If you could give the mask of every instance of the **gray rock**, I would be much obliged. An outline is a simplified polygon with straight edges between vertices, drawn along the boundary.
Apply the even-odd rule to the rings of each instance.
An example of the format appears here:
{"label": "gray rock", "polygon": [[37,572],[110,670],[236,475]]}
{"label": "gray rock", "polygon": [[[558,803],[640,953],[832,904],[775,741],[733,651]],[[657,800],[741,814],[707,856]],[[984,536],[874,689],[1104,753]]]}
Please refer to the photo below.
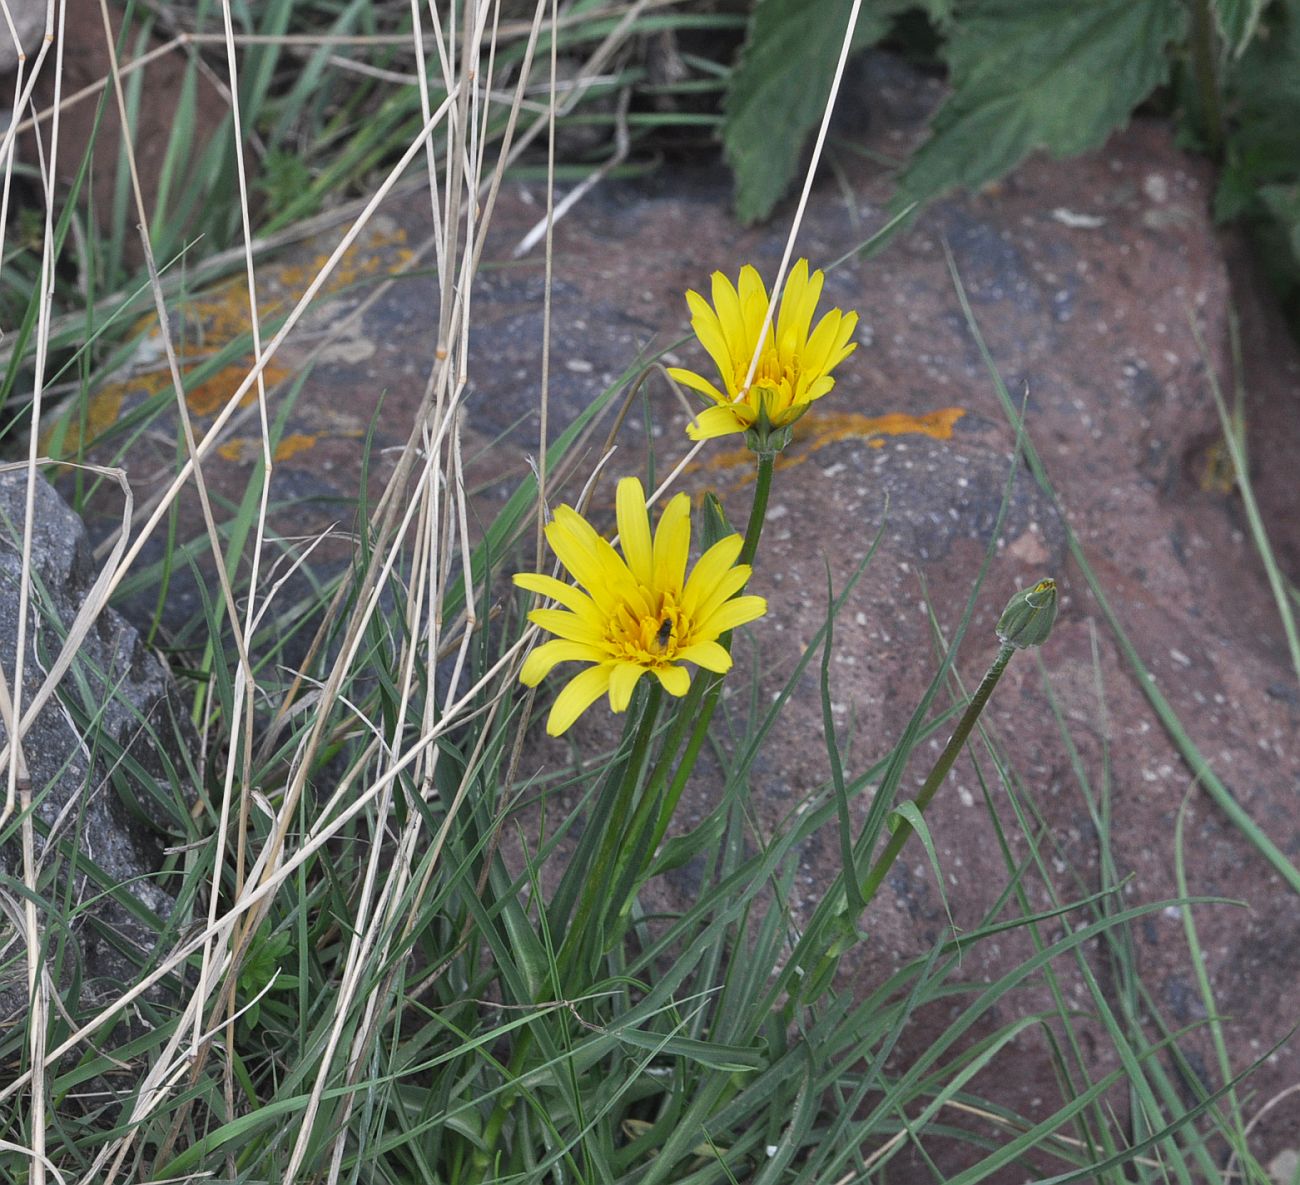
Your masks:
{"label": "gray rock", "polygon": [[16,70],[21,52],[29,58],[33,56],[39,48],[45,28],[47,8],[45,0],[7,0],[6,6],[13,23],[13,28],[0,16],[0,74],[6,74]]}
{"label": "gray rock", "polygon": [[[63,991],[79,982],[80,1000],[64,1000],[70,1008],[108,996],[108,987],[137,979],[139,965],[149,957],[160,924],[173,910],[173,898],[155,883],[163,858],[163,837],[171,822],[169,771],[180,764],[175,742],[186,727],[170,673],[146,646],[137,630],[110,608],[102,612],[76,650],[76,657],[24,736],[22,746],[34,801],[38,895],[52,907],[41,918],[73,919],[70,928],[49,934],[47,964]],[[37,479],[31,540],[31,584],[23,676],[23,709],[34,700],[96,578],[89,541],[81,521],[43,478]],[[26,479],[22,471],[0,474],[0,658],[11,692],[15,669]],[[7,952],[0,968],[0,1017],[10,1016],[25,1006],[25,948],[22,938],[13,940],[13,921],[21,901],[12,886],[3,890],[8,908],[0,916],[0,944]],[[0,829],[0,878],[24,879],[19,810]],[[0,724],[0,737],[7,746],[9,732]]]}

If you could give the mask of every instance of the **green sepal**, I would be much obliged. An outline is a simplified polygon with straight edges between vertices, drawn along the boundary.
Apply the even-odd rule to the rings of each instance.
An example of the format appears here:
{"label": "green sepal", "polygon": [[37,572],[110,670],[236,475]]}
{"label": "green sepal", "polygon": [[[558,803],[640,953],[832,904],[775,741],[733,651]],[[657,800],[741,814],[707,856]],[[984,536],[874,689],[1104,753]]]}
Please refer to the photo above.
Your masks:
{"label": "green sepal", "polygon": [[1057,615],[1058,603],[1057,587],[1053,579],[1042,579],[1032,588],[1021,590],[1011,599],[997,623],[996,632],[1001,643],[1021,649],[1041,645],[1049,635]]}

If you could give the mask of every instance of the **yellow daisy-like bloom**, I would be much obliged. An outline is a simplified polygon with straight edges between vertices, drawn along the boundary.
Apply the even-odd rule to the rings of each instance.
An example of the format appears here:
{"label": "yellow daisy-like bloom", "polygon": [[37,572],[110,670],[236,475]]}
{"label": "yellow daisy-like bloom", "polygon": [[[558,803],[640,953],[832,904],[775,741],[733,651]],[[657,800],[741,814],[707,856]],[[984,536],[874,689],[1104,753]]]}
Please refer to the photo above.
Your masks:
{"label": "yellow daisy-like bloom", "polygon": [[519,674],[524,685],[535,686],[560,662],[575,661],[593,664],[575,675],[557,696],[546,725],[549,735],[559,736],[606,691],[612,711],[625,711],[638,680],[649,671],[672,696],[684,696],[691,682],[685,662],[722,674],[732,666],[731,656],[718,641],[719,636],[766,613],[766,600],[756,595],[737,596],[751,575],[751,567],[736,563],[743,545],[739,534],[724,538],[708,549],[687,576],[691,529],[689,495],[679,493],[665,506],[652,539],[644,492],[639,479],[623,478],[617,486],[617,518],[622,556],[573,507],[559,506],[545,532],[552,549],[580,587],[537,573],[516,573],[514,584],[558,602],[563,608],[539,608],[529,612],[529,620],[558,637],[533,649]]}
{"label": "yellow daisy-like bloom", "polygon": [[686,293],[694,332],[718,368],[726,393],[698,373],[682,368],[669,368],[670,376],[706,396],[714,405],[701,412],[687,429],[690,438],[699,440],[748,431],[761,424],[765,412],[767,426],[778,429],[794,424],[812,402],[829,392],[835,384],[830,372],[857,347],[850,340],[858,322],[857,314],[836,308],[824,315],[813,330],[811,326],[824,281],[823,271],[810,272],[806,258],[794,265],[783,291],[774,326],[769,325],[751,385],[744,385],[771,302],[757,270],[748,264],[740,272],[738,289],[720,271],[712,274],[712,306],[696,291]]}

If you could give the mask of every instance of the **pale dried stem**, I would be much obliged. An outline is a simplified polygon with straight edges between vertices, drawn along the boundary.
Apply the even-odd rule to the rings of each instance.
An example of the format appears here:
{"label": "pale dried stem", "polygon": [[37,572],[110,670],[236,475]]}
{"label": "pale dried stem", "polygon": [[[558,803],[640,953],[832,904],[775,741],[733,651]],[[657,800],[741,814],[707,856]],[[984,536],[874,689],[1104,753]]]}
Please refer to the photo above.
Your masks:
{"label": "pale dried stem", "polygon": [[[169,316],[152,251],[149,212],[146,207],[135,157],[130,117],[116,63],[116,51],[107,0],[100,0],[106,54],[123,134],[121,142],[130,177],[144,259],[148,271],[160,336],[175,398],[177,416],[192,469],[213,566],[238,655],[237,690],[240,682],[251,687],[252,677],[251,663],[213,511],[184,388],[184,381],[172,339]],[[209,922],[214,921],[224,866],[234,768],[239,750],[240,715],[245,703],[237,691],[228,755],[227,778],[221,801],[212,876]],[[212,950],[206,946],[201,957],[196,995],[200,1000],[207,1000],[212,969]],[[204,1020],[201,1007],[193,1015],[195,1051]],[[209,645],[220,645],[218,637]]]}
{"label": "pale dried stem", "polygon": [[[646,0],[618,10],[625,18],[594,53],[561,105],[553,36],[548,110],[516,139],[515,132],[547,3],[538,0],[533,22],[499,26],[499,10],[486,0],[472,6],[463,28],[444,27],[433,3],[424,14],[416,0],[413,45],[421,77],[422,130],[373,196],[361,207],[340,242],[268,345],[260,341],[253,260],[262,246],[252,238],[242,161],[240,167],[244,243],[224,261],[243,259],[256,360],[201,440],[194,440],[184,407],[178,409],[191,451],[184,467],[131,537],[123,529],[93,593],[100,608],[125,576],[191,476],[202,486],[202,461],[238,414],[242,398],[256,383],[264,468],[251,587],[240,637],[250,638],[283,580],[263,596],[258,587],[272,462],[263,372],[417,153],[424,151],[440,292],[436,358],[411,434],[372,517],[373,561],[359,583],[339,654],[312,696],[311,715],[281,799],[275,805],[272,832],[243,878],[244,848],[236,849],[236,892],[228,907],[219,912],[217,892],[229,819],[224,806],[216,838],[212,904],[201,930],[179,942],[157,968],[56,1047],[33,1056],[33,1070],[0,1089],[0,1101],[25,1088],[43,1095],[45,1071],[198,951],[204,952],[204,973],[173,1033],[140,1083],[130,1118],[138,1123],[163,1104],[220,1028],[233,1034],[233,984],[241,960],[275,896],[338,835],[364,817],[372,835],[353,912],[334,1022],[319,1057],[307,1109],[295,1116],[299,1134],[283,1178],[287,1182],[314,1168],[304,1163],[324,1092],[341,1081],[357,1082],[392,1011],[393,970],[378,991],[367,991],[368,970],[411,934],[499,711],[514,693],[502,678],[514,671],[532,632],[513,645],[467,688],[462,688],[478,613],[460,432],[466,386],[472,287],[504,170],[545,127],[548,131],[546,299],[540,397],[538,508],[546,504],[553,226],[559,210],[554,201],[555,118],[578,101],[644,11],[669,0]],[[377,722],[357,717],[373,738],[327,800],[314,806],[306,833],[291,843],[290,836],[322,741],[339,732],[339,709],[352,710],[343,693],[385,589],[394,583],[405,556],[410,570],[396,724],[386,737]],[[467,766],[434,836],[426,835],[423,813],[413,809],[396,838],[388,829],[398,777],[422,796],[433,796],[439,737],[482,716]],[[242,642],[223,802],[233,802],[236,771],[241,771],[238,844],[244,844],[251,779],[251,665]],[[529,39],[502,141],[491,169],[486,158],[494,46],[508,32]],[[465,588],[464,627],[446,645],[455,655],[442,676],[433,667],[444,643],[444,598],[455,573]],[[434,110],[425,70],[425,23],[447,98]],[[107,1181],[120,1172],[134,1137],[123,1137],[96,1157],[95,1174],[111,1163]],[[265,40],[235,36],[223,0],[229,85],[237,91],[235,46]],[[354,1095],[341,1108],[342,1130],[333,1144],[328,1181],[338,1181],[345,1152],[344,1137]],[[304,710],[295,686],[284,699],[279,723]],[[777,298],[804,208],[801,202],[772,299]],[[445,119],[447,139],[441,174],[432,138]],[[167,347],[163,283],[154,275],[153,291]],[[223,574],[215,527],[208,519],[215,557]],[[340,44],[379,44],[381,39],[335,39]],[[417,662],[430,662],[421,694]],[[565,23],[553,1],[549,18],[556,27]],[[28,717],[16,704],[16,736]],[[411,882],[424,841],[419,884]],[[233,594],[226,588],[228,611],[236,622]],[[168,357],[180,396],[179,366]],[[208,1014],[224,983],[227,997]],[[51,320],[42,306],[46,343]]]}
{"label": "pale dried stem", "polygon": [[[525,646],[522,640],[511,646],[470,686],[448,706],[446,715],[435,727],[424,731],[383,775],[361,791],[354,790],[350,780],[344,782],[319,809],[317,820],[296,852],[281,862],[275,872],[251,887],[211,926],[186,937],[161,964],[45,1055],[44,1068],[49,1068],[181,965],[194,952],[272,897],[294,872],[306,864],[357,817],[370,807],[391,781],[420,759],[421,755],[442,736],[473,717],[469,709],[476,697],[497,685],[494,702],[510,692],[497,684],[502,674],[515,666]],[[0,1089],[0,1103],[28,1085],[33,1078],[30,1068]],[[440,836],[453,820],[450,815]]]}
{"label": "pale dried stem", "polygon": [[831,87],[786,243],[776,277],[771,290],[769,303],[744,382],[737,393],[736,399],[743,398],[751,385],[763,352],[764,342],[775,312],[805,213],[818,166],[828,133],[832,116],[849,54],[862,0],[854,0],[846,25]]}
{"label": "pale dried stem", "polygon": [[[28,1056],[33,1071],[30,1088],[31,1185],[45,1185],[48,1087],[45,1070],[49,999],[48,980],[42,973],[42,936],[36,904],[38,893],[31,780],[19,777],[26,767],[20,756],[26,721],[23,715],[24,671],[31,586],[33,529],[39,430],[49,345],[50,313],[55,277],[53,250],[55,179],[59,129],[57,117],[51,127],[49,156],[40,155],[45,214],[40,276],[36,346],[28,448],[29,464],[25,495],[11,718],[17,726],[10,732],[7,759],[6,815],[16,795],[21,815],[20,830],[24,887],[23,917],[29,999]],[[62,90],[63,66],[61,13],[59,47],[55,60],[55,95]],[[48,0],[42,57],[53,36],[54,20],[53,0]],[[11,159],[13,137],[12,126],[0,151],[0,157]],[[28,87],[35,83],[40,63],[39,57]]]}

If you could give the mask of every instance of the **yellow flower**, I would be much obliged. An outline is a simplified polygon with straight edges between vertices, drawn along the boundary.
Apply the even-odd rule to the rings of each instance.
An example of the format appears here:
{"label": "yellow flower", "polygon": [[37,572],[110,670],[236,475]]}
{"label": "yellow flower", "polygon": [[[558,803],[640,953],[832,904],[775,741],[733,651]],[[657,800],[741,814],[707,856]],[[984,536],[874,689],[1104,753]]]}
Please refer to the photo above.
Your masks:
{"label": "yellow flower", "polygon": [[518,573],[513,583],[558,602],[563,608],[537,608],[529,613],[529,621],[558,637],[535,648],[526,659],[519,677],[526,686],[536,686],[558,662],[575,661],[592,664],[574,676],[558,695],[547,721],[547,732],[558,737],[600,696],[608,691],[611,710],[624,712],[640,677],[651,671],[669,694],[680,697],[688,691],[691,675],[682,663],[688,662],[720,674],[732,667],[732,657],[718,641],[719,636],[766,613],[766,601],[758,595],[736,596],[748,581],[752,568],[735,563],[743,546],[739,534],[724,538],[708,549],[687,576],[691,528],[689,496],[679,493],[665,506],[652,539],[643,487],[638,479],[623,478],[617,486],[617,518],[622,556],[573,507],[559,506],[545,532],[550,545],[579,587],[540,573]]}
{"label": "yellow flower", "polygon": [[774,326],[768,327],[751,386],[744,386],[770,303],[759,273],[749,264],[741,270],[738,289],[720,272],[712,273],[712,306],[696,291],[686,293],[695,334],[716,363],[726,394],[702,375],[679,367],[667,372],[678,381],[703,394],[715,404],[699,414],[686,431],[696,441],[750,430],[760,424],[765,411],[768,426],[781,429],[793,424],[812,402],[829,392],[835,384],[830,372],[857,347],[850,341],[859,317],[835,308],[821,318],[815,329],[810,329],[825,277],[819,269],[810,275],[806,258],[795,264],[785,285]]}

